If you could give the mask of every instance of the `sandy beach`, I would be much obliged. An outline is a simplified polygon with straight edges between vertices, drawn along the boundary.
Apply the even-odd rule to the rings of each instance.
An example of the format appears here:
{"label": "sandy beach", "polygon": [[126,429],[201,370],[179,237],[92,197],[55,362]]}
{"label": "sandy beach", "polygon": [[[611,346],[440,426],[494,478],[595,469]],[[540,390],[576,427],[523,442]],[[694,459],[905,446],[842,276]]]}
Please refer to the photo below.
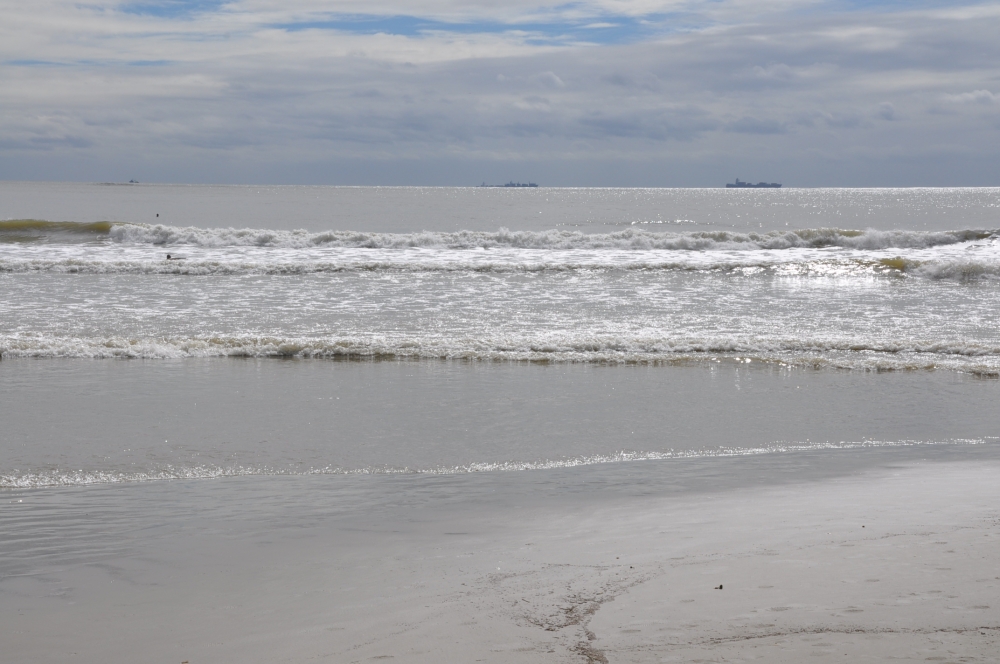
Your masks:
{"label": "sandy beach", "polygon": [[[582,500],[511,511],[473,503],[398,509],[382,520],[346,518],[281,535],[226,516],[187,515],[185,529],[135,537],[124,555],[108,552],[2,581],[5,656],[17,662],[301,662],[312,661],[499,662],[932,661],[991,662],[1000,650],[1000,481],[996,464],[964,463],[910,463],[823,481],[620,500],[595,507]],[[192,492],[209,485],[193,482]]]}

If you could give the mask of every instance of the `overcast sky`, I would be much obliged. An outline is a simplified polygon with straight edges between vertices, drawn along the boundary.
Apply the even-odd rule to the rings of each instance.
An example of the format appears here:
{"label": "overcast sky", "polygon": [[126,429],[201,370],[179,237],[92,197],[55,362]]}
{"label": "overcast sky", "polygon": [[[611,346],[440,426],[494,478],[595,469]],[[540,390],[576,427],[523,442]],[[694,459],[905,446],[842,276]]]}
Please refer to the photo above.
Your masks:
{"label": "overcast sky", "polygon": [[136,0],[0,0],[0,179],[173,182],[471,185],[519,180],[554,186],[719,186],[734,179],[781,181],[787,186],[1000,185],[1000,2],[764,0],[591,0],[580,2],[421,0]]}

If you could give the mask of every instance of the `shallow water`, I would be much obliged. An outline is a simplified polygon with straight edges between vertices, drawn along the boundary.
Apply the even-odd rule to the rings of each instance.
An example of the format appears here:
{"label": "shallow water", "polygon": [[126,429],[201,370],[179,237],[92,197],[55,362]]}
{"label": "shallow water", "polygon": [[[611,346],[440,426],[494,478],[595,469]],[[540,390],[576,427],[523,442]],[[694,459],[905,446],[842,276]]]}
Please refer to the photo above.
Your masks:
{"label": "shallow water", "polygon": [[[179,577],[196,608],[229,602],[239,591],[228,587],[201,593],[196,580],[214,568],[262,607],[283,601],[282,578],[268,566],[349,556],[388,560],[409,541],[445,537],[452,522],[498,536],[522,514],[559,519],[610,503],[787,482],[811,482],[903,463],[996,460],[1000,452],[1000,236],[1000,190],[535,190],[390,188],[121,186],[86,184],[0,183],[0,309],[0,607],[31,610],[77,634],[87,623],[73,611],[107,595],[103,582],[126,582],[118,603],[130,607]],[[30,655],[43,662],[53,652],[35,648]],[[289,625],[305,620],[289,608]]]}
{"label": "shallow water", "polygon": [[5,405],[2,486],[20,488],[166,479],[288,474],[450,474],[523,471],[669,459],[778,454],[821,449],[855,449],[940,444],[994,444],[1000,418],[994,406],[1000,396],[1000,382],[951,372],[908,372],[872,373],[789,368],[727,362],[712,366],[622,366],[583,364],[529,364],[440,361],[359,361],[190,359],[165,361],[4,360],[0,399]]}
{"label": "shallow water", "polygon": [[697,190],[263,187],[1,183],[0,232],[0,354],[5,413],[0,474],[6,487],[269,472],[351,472],[552,467],[565,464],[697,454],[725,448],[737,453],[832,444],[977,439],[996,433],[989,403],[1000,372],[1000,189],[818,190]]}

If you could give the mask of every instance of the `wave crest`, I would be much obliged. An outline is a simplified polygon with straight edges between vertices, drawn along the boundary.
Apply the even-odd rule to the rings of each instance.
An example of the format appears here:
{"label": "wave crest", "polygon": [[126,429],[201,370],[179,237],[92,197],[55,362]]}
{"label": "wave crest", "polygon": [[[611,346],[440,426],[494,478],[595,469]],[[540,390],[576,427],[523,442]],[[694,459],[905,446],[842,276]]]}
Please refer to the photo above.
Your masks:
{"label": "wave crest", "polygon": [[115,224],[108,221],[86,222],[51,221],[32,219],[13,219],[11,220],[0,220],[0,242],[26,242],[58,238],[76,239],[76,241],[108,236]]}
{"label": "wave crest", "polygon": [[932,232],[895,230],[891,231],[867,230],[863,231],[828,228],[750,233],[739,233],[730,231],[660,232],[632,228],[605,234],[590,234],[565,230],[533,231],[513,231],[503,228],[493,232],[472,231],[395,234],[354,231],[329,231],[318,233],[303,230],[289,231],[226,228],[214,229],[138,224],[116,224],[109,231],[114,241],[141,244],[211,247],[242,246],[299,248],[332,247],[384,249],[425,248],[469,249],[478,248],[560,249],[565,250],[593,249],[674,250],[743,250],[840,247],[867,250],[891,248],[924,248],[994,238],[998,231],[973,229]]}

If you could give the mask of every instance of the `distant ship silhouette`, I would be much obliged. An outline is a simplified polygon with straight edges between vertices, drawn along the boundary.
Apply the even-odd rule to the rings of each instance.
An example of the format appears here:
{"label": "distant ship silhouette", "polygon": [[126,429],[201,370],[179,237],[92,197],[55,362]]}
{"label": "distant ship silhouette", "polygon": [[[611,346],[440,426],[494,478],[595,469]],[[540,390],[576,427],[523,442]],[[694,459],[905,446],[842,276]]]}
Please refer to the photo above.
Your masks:
{"label": "distant ship silhouette", "polygon": [[502,185],[487,185],[484,181],[479,187],[530,187],[535,188],[539,186],[535,183],[523,183],[511,181],[507,183]]}
{"label": "distant ship silhouette", "polygon": [[736,178],[735,183],[727,183],[726,188],[779,188],[783,185],[779,183],[770,183],[760,182],[756,184],[741,181],[739,178]]}

